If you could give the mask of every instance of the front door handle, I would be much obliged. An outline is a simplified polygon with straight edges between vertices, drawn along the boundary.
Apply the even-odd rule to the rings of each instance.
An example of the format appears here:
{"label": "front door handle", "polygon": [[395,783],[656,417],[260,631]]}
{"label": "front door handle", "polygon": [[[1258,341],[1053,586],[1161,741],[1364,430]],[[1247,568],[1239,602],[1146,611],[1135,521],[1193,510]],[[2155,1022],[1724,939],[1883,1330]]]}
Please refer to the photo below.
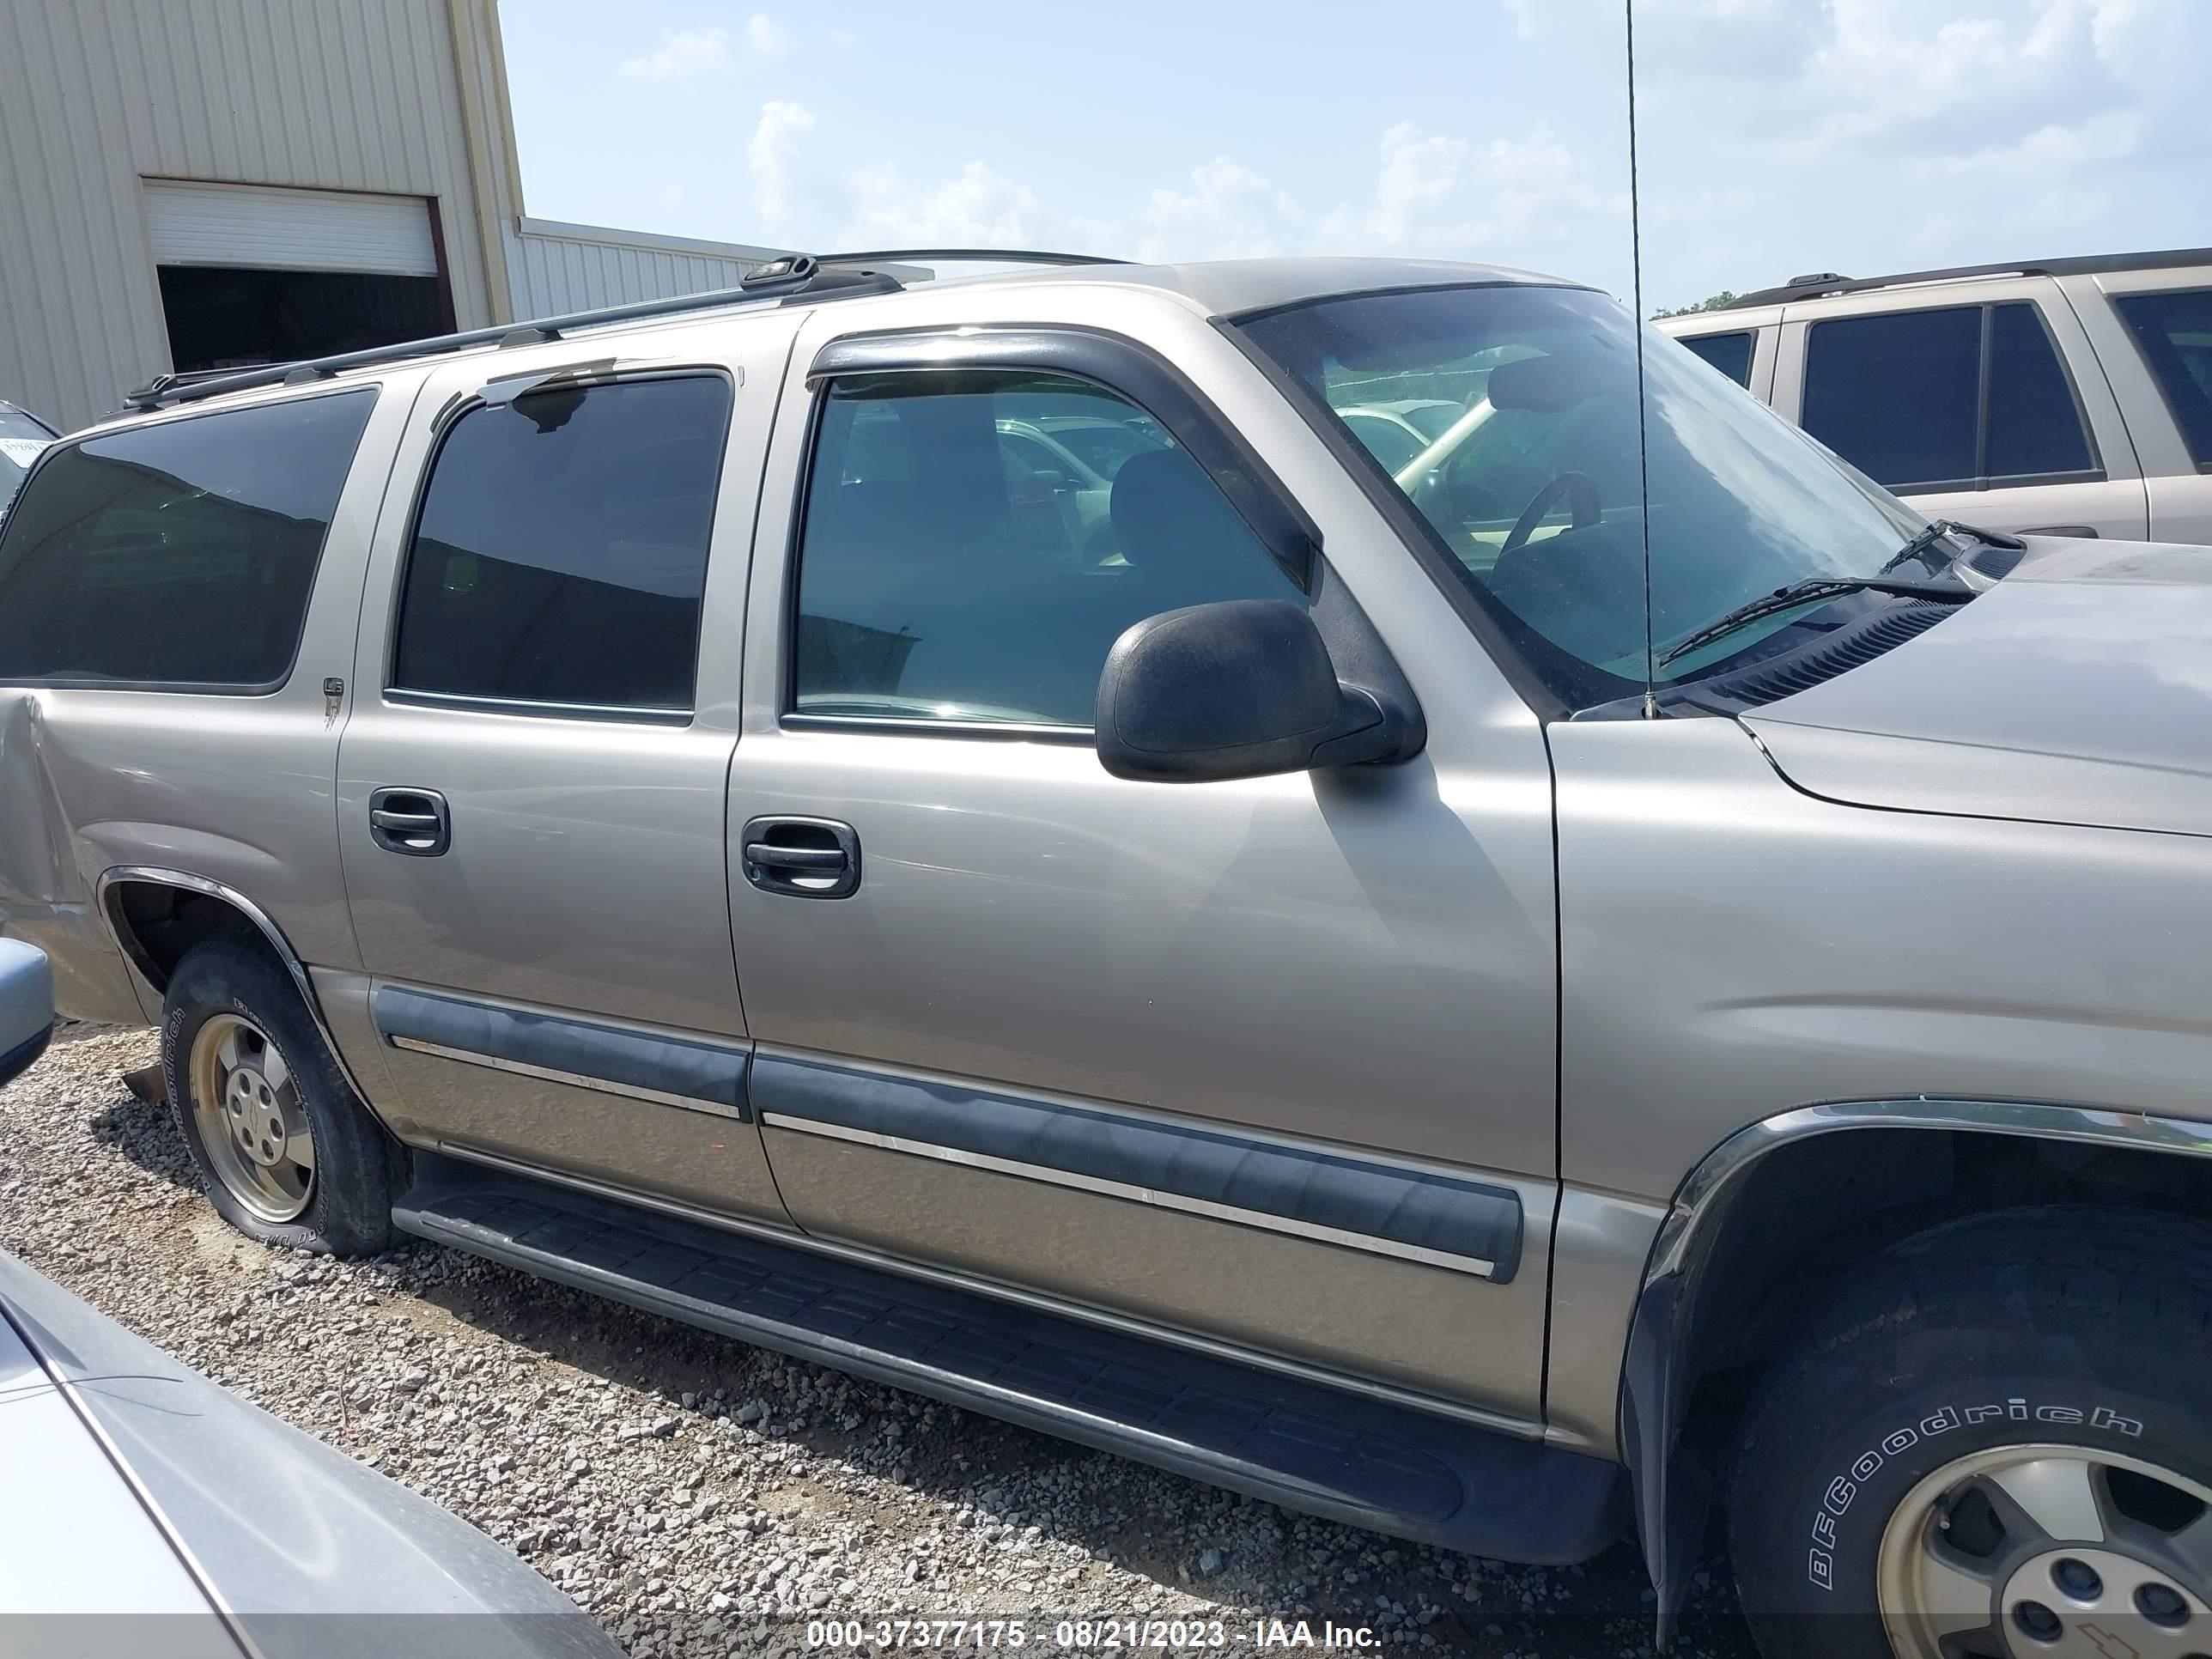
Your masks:
{"label": "front door handle", "polygon": [[441,793],[432,790],[397,787],[378,788],[370,793],[368,814],[372,840],[382,849],[404,856],[428,857],[442,855],[451,846],[450,806]]}
{"label": "front door handle", "polygon": [[846,897],[856,891],[860,878],[860,851],[856,832],[841,821],[798,817],[765,817],[750,819],[744,827],[739,841],[740,866],[748,881],[762,890],[784,896],[831,899]]}

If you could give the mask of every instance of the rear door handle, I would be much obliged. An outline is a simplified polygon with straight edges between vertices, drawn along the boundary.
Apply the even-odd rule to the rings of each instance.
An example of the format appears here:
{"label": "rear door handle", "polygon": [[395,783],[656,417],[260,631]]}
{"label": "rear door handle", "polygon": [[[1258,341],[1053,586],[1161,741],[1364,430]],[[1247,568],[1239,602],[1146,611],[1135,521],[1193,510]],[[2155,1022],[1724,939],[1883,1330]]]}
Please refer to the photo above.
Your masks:
{"label": "rear door handle", "polygon": [[450,808],[445,798],[437,791],[401,787],[375,788],[370,794],[368,814],[372,840],[382,849],[404,856],[428,857],[442,855],[451,846]]}
{"label": "rear door handle", "polygon": [[860,879],[860,850],[856,832],[848,824],[835,820],[796,817],[754,817],[744,824],[739,842],[741,867],[748,882],[764,891],[784,896],[831,899],[850,896],[857,889]]}

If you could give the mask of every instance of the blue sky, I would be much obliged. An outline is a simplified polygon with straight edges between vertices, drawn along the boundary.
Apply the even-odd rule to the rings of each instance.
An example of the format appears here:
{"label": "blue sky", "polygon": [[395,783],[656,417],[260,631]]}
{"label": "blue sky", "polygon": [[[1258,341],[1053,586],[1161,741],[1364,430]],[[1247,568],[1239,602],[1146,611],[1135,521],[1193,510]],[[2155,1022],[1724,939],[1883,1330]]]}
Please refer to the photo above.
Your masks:
{"label": "blue sky", "polygon": [[[1621,0],[1421,0],[1373,9],[1242,0],[1042,6],[959,0],[800,8],[750,0],[501,0],[527,207],[534,216],[734,241],[810,248],[961,244],[1044,246],[1168,259],[1278,252],[1396,252],[1522,264],[1630,291],[1627,132]],[[2212,0],[1637,0],[1644,289],[1647,307],[1768,284],[1807,270],[1864,271],[2212,242]]]}

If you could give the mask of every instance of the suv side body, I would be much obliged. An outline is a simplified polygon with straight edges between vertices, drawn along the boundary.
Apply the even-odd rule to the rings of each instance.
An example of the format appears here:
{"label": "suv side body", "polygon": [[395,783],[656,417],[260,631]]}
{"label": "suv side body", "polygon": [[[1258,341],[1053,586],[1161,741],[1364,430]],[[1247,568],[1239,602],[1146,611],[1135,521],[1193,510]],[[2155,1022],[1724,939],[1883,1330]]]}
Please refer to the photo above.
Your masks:
{"label": "suv side body", "polygon": [[[1385,474],[1224,319],[1347,291],[1513,284],[1480,269],[1285,262],[1172,275],[1055,275],[694,317],[392,364],[125,421],[63,448],[352,397],[359,413],[286,672],[272,684],[116,687],[62,673],[0,687],[0,916],[51,954],[66,1012],[179,1026],[195,951],[243,940],[291,980],[344,1082],[412,1162],[398,1224],[623,1297],[1341,1517],[1525,1559],[1580,1559],[1613,1536],[1630,1494],[1665,1608],[1686,1583],[1716,1432],[1804,1303],[1923,1228],[2021,1200],[2197,1202],[2205,1189],[2206,974],[2194,934],[2159,919],[2212,901],[2200,839],[1936,808],[1879,811],[1793,781],[1791,700],[1729,718],[1569,718],[1441,566]],[[1109,774],[1091,727],[1093,664],[1158,615],[1255,600],[1308,617],[1341,676],[1413,735],[1391,760],[1176,787]],[[1190,568],[1095,550],[1093,521],[1015,490],[1021,532],[1073,538],[1043,576],[932,538],[981,477],[952,441],[1097,413],[1165,434],[1112,480],[1115,533],[1206,532]],[[1185,1366],[1158,1407],[1060,1375],[1071,1329],[1121,1365]],[[1354,1443],[1294,1472],[1267,1421],[1334,1400]],[[1009,1358],[987,1377],[954,1338],[988,1307]],[[1911,646],[1940,706],[1971,705],[1973,678]],[[1218,1406],[1247,1384],[1263,1427],[1221,1441]],[[824,1305],[877,1335],[790,1335]],[[1749,372],[1790,383],[1787,350],[1760,340]],[[718,1240],[784,1267],[720,1267]],[[790,1307],[731,1314],[750,1287]]]}
{"label": "suv side body", "polygon": [[[2166,295],[2190,306],[2212,305],[2212,266],[2165,260],[2143,268],[2027,270],[1851,286],[1828,293],[1808,283],[1807,296],[1667,319],[1658,325],[1704,356],[1727,351],[1723,373],[1735,368],[1741,336],[1755,342],[1759,378],[1732,377],[1926,513],[2012,532],[2198,543],[2212,541],[2212,477],[2195,407],[2207,396],[2185,358],[2173,355],[2154,315],[2126,310]],[[1994,316],[2002,337],[1981,348],[1980,362],[1996,362],[1996,382],[1980,386],[1982,467],[1972,465],[1978,365],[1971,337],[1984,314]],[[2013,411],[2015,433],[1990,434]],[[1851,337],[1825,325],[1857,321]]]}

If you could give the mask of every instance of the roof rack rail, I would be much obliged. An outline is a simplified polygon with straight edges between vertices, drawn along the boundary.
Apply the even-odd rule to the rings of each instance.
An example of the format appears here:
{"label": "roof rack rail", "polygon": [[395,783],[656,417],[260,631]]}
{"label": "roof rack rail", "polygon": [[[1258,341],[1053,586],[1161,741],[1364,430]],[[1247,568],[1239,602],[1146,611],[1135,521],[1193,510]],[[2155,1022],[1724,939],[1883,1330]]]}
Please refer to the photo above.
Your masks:
{"label": "roof rack rail", "polygon": [[1058,266],[1075,266],[1124,264],[1131,262],[1114,257],[1049,251],[978,248],[909,248],[823,254],[817,257],[825,264],[845,264],[858,262],[889,262],[932,259],[951,262],[961,261],[1030,264]]}
{"label": "roof rack rail", "polygon": [[1782,285],[1743,295],[1722,309],[1738,309],[1824,296],[1947,281],[2008,276],[2057,276],[2143,270],[2212,264],[2212,247],[2098,256],[2079,256],[2027,262],[2009,262],[1900,273],[1863,278],[1849,278],[1831,271],[1797,276]]}
{"label": "roof rack rail", "polygon": [[143,411],[271,385],[311,383],[352,369],[490,345],[526,345],[556,340],[571,330],[773,300],[844,297],[896,291],[903,285],[890,273],[866,269],[872,255],[836,255],[826,260],[805,254],[788,254],[753,267],[735,288],[601,307],[210,376],[164,374],[127,395],[126,410]]}

